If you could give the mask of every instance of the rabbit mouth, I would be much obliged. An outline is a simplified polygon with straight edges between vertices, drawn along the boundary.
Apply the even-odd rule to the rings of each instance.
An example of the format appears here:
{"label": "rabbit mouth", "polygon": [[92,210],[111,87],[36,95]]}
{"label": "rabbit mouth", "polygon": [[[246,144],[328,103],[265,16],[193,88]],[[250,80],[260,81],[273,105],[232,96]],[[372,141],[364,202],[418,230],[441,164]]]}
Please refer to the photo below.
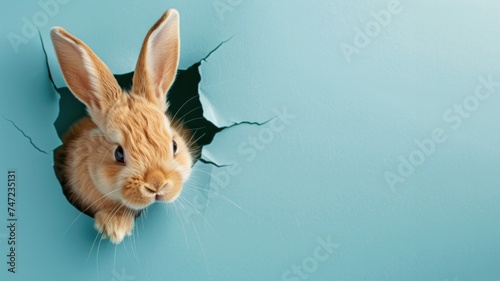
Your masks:
{"label": "rabbit mouth", "polygon": [[169,197],[164,195],[157,194],[157,195],[151,197],[146,200],[142,201],[142,199],[140,202],[136,200],[131,201],[126,199],[122,199],[122,203],[129,208],[137,211],[142,210],[146,208],[154,203],[159,202],[157,203],[164,204],[171,203],[176,200],[179,196],[179,195]]}
{"label": "rabbit mouth", "polygon": [[135,200],[130,200],[125,198],[121,200],[123,205],[124,205],[129,208],[137,211],[142,210],[149,206],[150,205],[155,202],[154,196],[153,198],[149,198],[146,200],[139,200],[141,201]]}

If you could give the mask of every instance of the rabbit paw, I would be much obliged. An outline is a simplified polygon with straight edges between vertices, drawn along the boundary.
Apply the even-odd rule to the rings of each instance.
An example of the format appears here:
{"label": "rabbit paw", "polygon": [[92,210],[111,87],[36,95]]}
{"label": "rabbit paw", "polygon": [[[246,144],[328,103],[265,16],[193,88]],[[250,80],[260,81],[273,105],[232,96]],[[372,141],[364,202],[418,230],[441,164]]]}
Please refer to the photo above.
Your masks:
{"label": "rabbit paw", "polygon": [[126,213],[119,212],[111,216],[110,213],[104,211],[100,211],[95,214],[95,222],[94,226],[97,231],[102,234],[102,238],[109,238],[112,243],[117,244],[121,243],[126,236],[131,236],[133,231],[134,223],[134,216]]}

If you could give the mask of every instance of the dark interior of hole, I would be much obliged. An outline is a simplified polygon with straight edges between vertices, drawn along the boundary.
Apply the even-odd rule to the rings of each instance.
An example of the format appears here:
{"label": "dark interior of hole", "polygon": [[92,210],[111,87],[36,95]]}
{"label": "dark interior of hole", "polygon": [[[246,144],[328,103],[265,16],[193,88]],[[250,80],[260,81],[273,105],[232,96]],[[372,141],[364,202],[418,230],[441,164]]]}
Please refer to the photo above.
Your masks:
{"label": "dark interior of hole", "polygon": [[[193,156],[196,161],[201,159],[201,148],[205,145],[210,144],[216,134],[225,128],[219,128],[212,123],[203,116],[203,108],[199,98],[198,86],[201,81],[201,76],[199,72],[200,61],[185,70],[179,70],[175,81],[168,93],[167,98],[169,106],[166,114],[171,117],[175,117],[173,120],[181,123],[185,129],[190,131],[192,141],[194,141],[193,152]],[[60,111],[55,123],[56,130],[60,138],[71,126],[75,122],[87,114],[84,104],[79,101],[70,91],[67,87],[55,88],[60,95],[59,107]],[[83,206],[78,206],[77,202],[71,202],[68,185],[61,172],[61,164],[64,160],[64,156],[58,148],[54,154],[54,168],[56,175],[60,182],[64,193],[69,202],[78,209],[93,218],[93,214]],[[114,76],[123,89],[130,89],[132,85],[133,72]],[[136,215],[140,215],[139,211]]]}
{"label": "dark interior of hole", "polygon": [[[169,107],[166,114],[176,117],[172,119],[180,121],[185,129],[190,131],[193,137],[190,141],[194,141],[194,160],[220,167],[225,166],[217,164],[201,157],[201,150],[203,146],[211,143],[217,132],[242,124],[249,124],[262,125],[268,122],[260,123],[244,121],[239,123],[235,123],[226,127],[217,127],[203,116],[203,110],[199,96],[198,88],[201,81],[201,76],[199,70],[201,62],[205,60],[219,48],[233,37],[222,42],[210,52],[201,60],[190,67],[186,70],[178,70],[177,77],[168,94],[167,99],[169,103]],[[60,94],[59,110],[59,115],[54,124],[58,135],[61,139],[64,134],[70,127],[75,122],[86,115],[86,110],[84,105],[74,97],[67,87],[58,88],[54,83],[50,69],[48,57],[42,37],[39,31],[39,37],[42,49],[44,53],[49,78],[55,90]],[[64,193],[69,202],[79,210],[84,213],[92,217],[94,216],[90,211],[70,200],[68,185],[62,175],[61,165],[65,156],[61,152],[60,146],[54,152],[54,170]],[[115,77],[122,88],[127,89],[131,87],[132,83],[133,72],[120,75],[115,75]],[[140,211],[135,214],[140,216]]]}

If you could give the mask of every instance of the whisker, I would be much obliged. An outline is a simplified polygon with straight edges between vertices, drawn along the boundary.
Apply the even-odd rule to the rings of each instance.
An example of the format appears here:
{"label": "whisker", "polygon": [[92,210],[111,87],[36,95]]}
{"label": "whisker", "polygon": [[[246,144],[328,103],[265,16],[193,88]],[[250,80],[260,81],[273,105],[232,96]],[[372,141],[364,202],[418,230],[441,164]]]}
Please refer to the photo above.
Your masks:
{"label": "whisker", "polygon": [[[195,186],[188,186],[186,187],[193,188],[210,193],[215,195],[225,200],[247,214],[251,214],[249,212],[239,205],[227,197],[221,194],[219,193],[221,192],[213,192],[211,193],[210,189],[206,189]],[[194,182],[197,183],[197,181],[193,179]],[[188,191],[187,189],[186,191]]]}
{"label": "whisker", "polygon": [[186,199],[184,198],[180,198],[178,199],[182,200],[191,206],[203,219],[206,224],[210,229],[217,238],[218,236],[217,234],[211,225],[209,223],[201,212],[190,202]]}
{"label": "whisker", "polygon": [[184,106],[193,99],[197,97],[198,96],[194,96],[192,97],[185,102],[184,103],[176,112],[172,118],[174,121],[176,116]]}
{"label": "whisker", "polygon": [[[101,241],[103,238],[103,233],[99,232],[99,230],[95,230],[97,231],[96,237],[95,237],[89,253],[87,257],[87,262],[88,260],[89,259],[92,252],[97,239],[99,236],[100,234],[101,236]],[[119,206],[115,206],[112,210],[112,211],[116,208]]]}
{"label": "whisker", "polygon": [[202,129],[208,127],[206,126],[201,126],[203,127],[189,128],[185,128],[190,131]]}
{"label": "whisker", "polygon": [[[174,209],[176,216],[180,219],[183,232],[184,236],[185,244],[186,248],[188,248],[188,244],[187,233],[184,224],[182,215],[178,209],[179,208],[178,206],[179,202],[175,201],[173,203]],[[165,208],[167,208],[167,205],[165,205]]]}
{"label": "whisker", "polygon": [[[122,206],[118,205],[112,210],[116,210],[114,212],[112,211],[106,218],[104,224],[100,227],[104,227],[104,225],[108,224],[109,221],[117,214],[120,209],[120,207]],[[99,276],[99,254],[100,246],[102,242],[104,239],[100,239],[98,245],[97,249],[96,262],[97,272]],[[110,239],[110,237],[107,238]]]}
{"label": "whisker", "polygon": [[201,104],[200,106],[198,106],[192,109],[186,113],[181,117],[177,120],[180,120],[181,123],[183,123],[183,118],[185,117],[192,112],[198,109],[202,108]]}
{"label": "whisker", "polygon": [[191,119],[187,121],[182,122],[184,126],[185,125],[188,123],[196,120],[205,119],[205,117],[201,116],[203,117],[198,117]]}
{"label": "whisker", "polygon": [[194,141],[192,143],[188,143],[187,146],[189,147],[193,144],[194,144],[198,141],[207,134],[205,133],[204,133]]}
{"label": "whisker", "polygon": [[[63,237],[71,227],[78,219],[81,215],[85,213],[85,211],[86,211],[90,208],[95,204],[106,198],[106,196],[107,196],[117,191],[119,191],[119,189],[115,190],[114,190],[108,193],[103,195],[97,200],[82,211],[80,213],[72,222],[68,228],[67,228],[63,234]],[[99,206],[105,201],[103,201],[97,206]]]}
{"label": "whisker", "polygon": [[[202,244],[201,241],[200,237],[196,228],[195,224],[191,221],[191,225],[192,225],[194,230],[197,237],[197,239],[201,249],[202,255],[204,259],[204,263],[206,271],[208,272],[208,268],[207,264],[206,255]],[[181,204],[179,205],[186,211],[187,211],[183,205]],[[188,218],[191,220],[191,219],[189,216]]]}

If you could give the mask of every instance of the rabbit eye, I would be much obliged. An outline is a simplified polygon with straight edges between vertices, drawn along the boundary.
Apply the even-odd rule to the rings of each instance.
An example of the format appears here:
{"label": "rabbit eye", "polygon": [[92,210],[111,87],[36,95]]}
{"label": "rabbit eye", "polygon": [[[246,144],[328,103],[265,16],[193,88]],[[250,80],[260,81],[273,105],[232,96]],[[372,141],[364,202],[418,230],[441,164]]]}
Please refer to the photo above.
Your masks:
{"label": "rabbit eye", "polygon": [[172,141],[173,149],[173,150],[174,155],[177,151],[177,144],[175,140]]}
{"label": "rabbit eye", "polygon": [[121,163],[125,163],[124,156],[124,152],[122,147],[121,146],[117,146],[117,149],[116,147],[114,155],[117,162]]}

